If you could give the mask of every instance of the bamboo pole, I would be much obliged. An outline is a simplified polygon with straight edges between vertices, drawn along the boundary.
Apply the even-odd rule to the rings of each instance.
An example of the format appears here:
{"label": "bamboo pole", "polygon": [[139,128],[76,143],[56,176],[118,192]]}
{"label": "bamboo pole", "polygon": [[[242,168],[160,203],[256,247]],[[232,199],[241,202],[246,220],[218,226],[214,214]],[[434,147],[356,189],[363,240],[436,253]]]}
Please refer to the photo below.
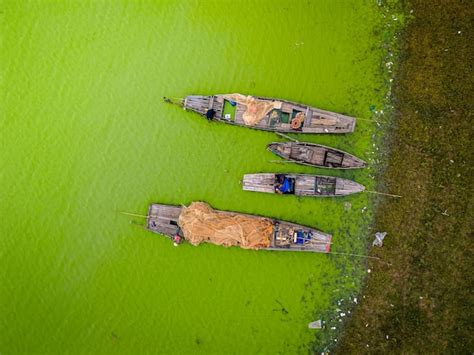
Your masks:
{"label": "bamboo pole", "polygon": [[298,140],[282,133],[278,132],[276,132],[276,134],[282,137],[295,142],[299,142]]}
{"label": "bamboo pole", "polygon": [[368,258],[372,259],[381,260],[379,257],[370,256],[366,255],[356,254],[349,253],[335,252],[328,252],[328,254],[340,255],[351,256],[357,257]]}
{"label": "bamboo pole", "polygon": [[131,213],[120,211],[116,211],[119,213],[125,215],[131,216],[144,218],[148,218],[148,216],[147,215],[143,215]]}
{"label": "bamboo pole", "polygon": [[372,119],[362,118],[359,117],[355,119],[358,120],[369,121],[373,123],[377,123],[378,122],[374,119]]}
{"label": "bamboo pole", "polygon": [[173,98],[165,97],[164,95],[163,99],[166,103],[175,104],[173,105],[183,106],[183,99],[181,98]]}
{"label": "bamboo pole", "polygon": [[375,191],[365,190],[365,192],[376,194],[388,196],[399,198],[403,197],[401,195],[397,195],[393,194],[385,193]]}

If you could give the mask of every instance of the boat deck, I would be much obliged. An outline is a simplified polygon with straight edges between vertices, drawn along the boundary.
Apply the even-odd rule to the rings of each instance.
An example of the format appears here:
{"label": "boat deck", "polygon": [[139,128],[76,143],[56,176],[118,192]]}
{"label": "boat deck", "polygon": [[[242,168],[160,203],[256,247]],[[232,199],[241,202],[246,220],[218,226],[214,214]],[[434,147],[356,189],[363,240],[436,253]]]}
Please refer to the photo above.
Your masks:
{"label": "boat deck", "polygon": [[283,158],[300,164],[312,166],[328,168],[345,169],[363,168],[367,166],[366,162],[346,152],[322,145],[302,142],[276,142],[268,144],[267,148],[274,153]]}

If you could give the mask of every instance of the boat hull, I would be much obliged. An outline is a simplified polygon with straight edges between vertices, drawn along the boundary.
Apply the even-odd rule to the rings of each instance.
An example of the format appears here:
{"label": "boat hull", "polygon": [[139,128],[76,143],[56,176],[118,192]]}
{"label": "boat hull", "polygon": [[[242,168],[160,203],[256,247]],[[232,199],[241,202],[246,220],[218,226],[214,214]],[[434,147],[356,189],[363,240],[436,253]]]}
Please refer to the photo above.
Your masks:
{"label": "boat hull", "polygon": [[267,145],[268,150],[284,159],[295,163],[305,165],[321,168],[344,169],[351,169],[364,168],[368,165],[366,162],[346,152],[322,145],[302,142],[274,142]]}
{"label": "boat hull", "polygon": [[[332,236],[313,228],[280,220],[258,216],[233,212],[222,211],[214,210],[218,213],[229,214],[239,216],[260,219],[264,218],[272,223],[272,232],[270,245],[266,248],[262,248],[259,250],[286,251],[298,251],[322,253],[330,252]],[[146,228],[151,231],[165,236],[172,240],[178,235],[186,240],[186,237],[179,226],[179,217],[185,207],[161,204],[151,204],[148,211]]]}
{"label": "boat hull", "polygon": [[345,196],[364,191],[366,187],[351,180],[336,177],[304,174],[292,174],[261,173],[257,174],[245,174],[242,181],[242,186],[244,191],[262,192],[276,194],[282,191],[277,189],[279,181],[282,177],[289,180],[292,187],[290,191],[281,194],[316,197],[332,197]]}
{"label": "boat hull", "polygon": [[[330,133],[335,134],[350,133],[355,130],[356,118],[289,101],[271,98],[245,96],[238,94],[220,94],[209,96],[187,96],[184,101],[184,108],[206,116],[212,109],[212,118],[223,123],[257,129],[285,133]],[[249,105],[256,102],[255,110],[261,114],[257,117],[255,111],[248,110]],[[252,117],[256,120],[249,121]]]}

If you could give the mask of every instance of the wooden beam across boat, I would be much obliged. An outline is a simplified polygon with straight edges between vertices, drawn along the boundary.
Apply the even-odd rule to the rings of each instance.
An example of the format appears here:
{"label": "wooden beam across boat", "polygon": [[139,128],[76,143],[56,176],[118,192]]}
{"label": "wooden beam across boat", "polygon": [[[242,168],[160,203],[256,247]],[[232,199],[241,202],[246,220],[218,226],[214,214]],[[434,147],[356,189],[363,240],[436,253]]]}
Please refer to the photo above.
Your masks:
{"label": "wooden beam across boat", "polygon": [[192,95],[185,98],[183,105],[185,109],[190,110],[211,119],[229,124],[263,130],[286,133],[326,133],[335,134],[350,133],[354,131],[356,119],[346,115],[324,110],[295,102],[273,98],[247,96],[238,94],[218,94],[209,96]]}
{"label": "wooden beam across boat", "polygon": [[336,177],[328,176],[287,173],[289,174],[263,173],[244,175],[242,182],[242,188],[246,191],[262,192],[276,194],[304,196],[319,197],[331,197],[346,196],[352,194],[361,192],[365,190],[364,186],[351,180]]}
{"label": "wooden beam across boat", "polygon": [[367,163],[361,159],[344,151],[318,144],[303,142],[274,142],[267,145],[267,149],[277,155],[288,161],[304,165],[322,168],[347,169],[363,168],[367,167]]}

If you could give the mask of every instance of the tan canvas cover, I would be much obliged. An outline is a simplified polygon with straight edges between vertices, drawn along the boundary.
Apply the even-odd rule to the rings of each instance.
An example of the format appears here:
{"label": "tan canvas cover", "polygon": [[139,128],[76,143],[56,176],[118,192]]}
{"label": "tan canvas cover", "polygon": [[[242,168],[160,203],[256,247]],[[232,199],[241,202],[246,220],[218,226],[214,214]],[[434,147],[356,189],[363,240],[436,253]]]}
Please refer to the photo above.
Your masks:
{"label": "tan canvas cover", "polygon": [[214,211],[208,204],[201,202],[194,202],[188,207],[184,207],[179,217],[178,223],[183,233],[186,240],[195,245],[206,242],[227,247],[234,246],[239,246],[245,249],[254,249],[265,248],[270,246],[271,237],[273,229],[272,221],[266,218],[241,215],[235,213]]}
{"label": "tan canvas cover", "polygon": [[271,101],[259,100],[252,96],[246,96],[239,94],[233,94],[224,96],[225,99],[231,100],[246,106],[246,110],[243,114],[243,119],[246,125],[256,125],[273,109],[281,109],[282,102],[278,101]]}

